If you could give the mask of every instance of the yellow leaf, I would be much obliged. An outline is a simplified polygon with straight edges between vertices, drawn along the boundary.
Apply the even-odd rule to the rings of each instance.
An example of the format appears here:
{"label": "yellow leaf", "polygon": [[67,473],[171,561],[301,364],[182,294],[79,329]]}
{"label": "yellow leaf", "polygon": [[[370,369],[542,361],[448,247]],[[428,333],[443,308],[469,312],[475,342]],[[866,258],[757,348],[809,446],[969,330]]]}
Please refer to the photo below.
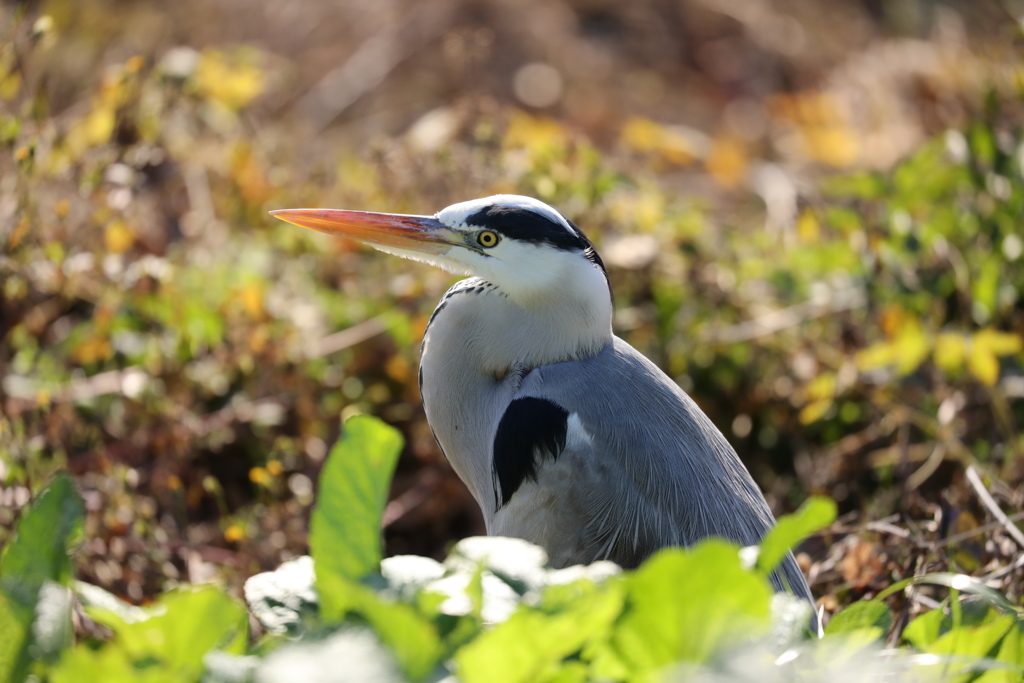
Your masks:
{"label": "yellow leaf", "polygon": [[858,369],[867,371],[889,366],[895,362],[896,356],[896,349],[894,344],[889,342],[880,342],[858,352],[855,358],[855,363]]}
{"label": "yellow leaf", "polygon": [[998,381],[999,371],[999,364],[996,355],[989,350],[977,345],[973,345],[967,360],[968,367],[973,375],[981,382],[987,386],[993,386]]}
{"label": "yellow leaf", "polygon": [[816,242],[820,237],[820,224],[813,212],[809,211],[804,211],[800,216],[797,222],[797,233],[800,240],[804,242]]}
{"label": "yellow leaf", "polygon": [[830,372],[826,372],[819,375],[807,385],[805,391],[807,398],[813,401],[818,401],[828,399],[835,397],[837,385],[836,375]]}
{"label": "yellow leaf", "polygon": [[89,365],[101,361],[109,359],[113,354],[113,350],[109,340],[98,336],[90,336],[76,346],[72,353],[72,357],[78,364],[85,365]]}
{"label": "yellow leaf", "polygon": [[832,399],[821,399],[813,402],[807,405],[800,411],[799,418],[802,424],[807,425],[817,421],[826,414],[833,404]]}
{"label": "yellow leaf", "polygon": [[964,365],[966,353],[966,341],[962,334],[948,332],[940,334],[936,340],[934,351],[934,361],[939,368],[947,372],[955,372],[961,369]]}
{"label": "yellow leaf", "polygon": [[811,158],[838,167],[851,165],[857,160],[860,147],[853,131],[847,127],[838,125],[825,127],[811,127],[801,130]]}
{"label": "yellow leaf", "polygon": [[904,326],[911,320],[916,321],[906,310],[896,304],[892,304],[885,307],[881,312],[879,318],[879,323],[885,336],[889,339],[893,339],[897,337]]}
{"label": "yellow leaf", "polygon": [[0,74],[0,99],[9,101],[15,98],[20,90],[22,82],[20,74],[15,72],[4,75]]}
{"label": "yellow leaf", "polygon": [[568,141],[568,133],[564,127],[554,119],[546,117],[535,117],[517,110],[510,118],[509,124],[505,134],[504,143],[505,147],[513,149],[520,148],[535,152],[551,149],[560,149],[565,146]]}
{"label": "yellow leaf", "polygon": [[649,119],[638,117],[630,117],[624,126],[621,135],[622,142],[636,151],[649,152],[657,149],[662,135],[662,127]]}
{"label": "yellow leaf", "polygon": [[679,165],[684,165],[692,162],[697,155],[693,145],[687,137],[679,132],[642,117],[633,117],[628,120],[623,128],[621,135],[622,142],[627,146],[639,152],[658,153],[667,161]]}
{"label": "yellow leaf", "polygon": [[243,55],[229,55],[217,50],[208,50],[203,52],[194,76],[197,91],[206,98],[218,101],[233,110],[242,109],[262,93],[264,85],[264,76],[260,68],[243,60]]}
{"label": "yellow leaf", "polygon": [[105,144],[109,141],[114,131],[116,123],[116,116],[113,102],[96,102],[95,108],[88,115],[73,126],[68,133],[66,140],[67,147],[74,158],[89,148]]}
{"label": "yellow leaf", "polygon": [[265,311],[264,303],[265,295],[263,286],[259,282],[253,281],[236,290],[236,296],[246,314],[253,319],[261,319]]}
{"label": "yellow leaf", "polygon": [[729,136],[723,136],[715,139],[706,163],[707,169],[712,176],[723,186],[729,188],[735,188],[745,176],[749,161],[747,151],[743,142],[737,138]]}
{"label": "yellow leaf", "polygon": [[411,366],[402,356],[394,355],[386,363],[385,370],[389,377],[399,382],[404,382],[410,378],[411,374]]}
{"label": "yellow leaf", "polygon": [[992,329],[985,329],[976,333],[973,337],[972,342],[975,347],[983,348],[997,356],[1011,355],[1020,352],[1024,346],[1021,338],[1018,334],[1000,332]]}
{"label": "yellow leaf", "polygon": [[123,221],[117,220],[108,224],[104,233],[104,240],[107,251],[112,254],[120,254],[125,252],[130,249],[134,242],[134,236],[132,232]]}
{"label": "yellow leaf", "polygon": [[898,372],[902,375],[906,375],[915,371],[927,357],[931,350],[929,341],[917,321],[913,320],[904,325],[894,343],[896,351],[895,358]]}

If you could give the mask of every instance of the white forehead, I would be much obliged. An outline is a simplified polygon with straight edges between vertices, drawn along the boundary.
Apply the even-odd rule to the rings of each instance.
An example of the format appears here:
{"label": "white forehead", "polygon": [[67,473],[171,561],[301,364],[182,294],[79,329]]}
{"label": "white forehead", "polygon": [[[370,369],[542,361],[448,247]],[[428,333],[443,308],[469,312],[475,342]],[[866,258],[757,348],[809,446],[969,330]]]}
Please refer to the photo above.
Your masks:
{"label": "white forehead", "polygon": [[464,227],[469,217],[488,207],[498,205],[516,209],[528,210],[547,218],[556,224],[563,226],[567,231],[575,235],[576,233],[562,215],[552,207],[536,199],[527,196],[503,194],[457,203],[443,209],[434,216],[441,222],[450,227]]}

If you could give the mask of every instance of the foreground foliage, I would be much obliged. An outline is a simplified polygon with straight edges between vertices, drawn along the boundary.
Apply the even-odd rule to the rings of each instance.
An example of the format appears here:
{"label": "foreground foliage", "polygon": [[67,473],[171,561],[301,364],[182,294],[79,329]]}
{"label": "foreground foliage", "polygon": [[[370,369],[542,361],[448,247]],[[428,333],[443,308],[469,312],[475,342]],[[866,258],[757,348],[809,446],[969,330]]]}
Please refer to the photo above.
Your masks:
{"label": "foreground foliage", "polygon": [[[765,574],[798,538],[832,523],[836,509],[828,500],[814,499],[768,535],[754,564],[746,551],[719,540],[660,552],[634,572],[622,572],[610,562],[551,571],[541,549],[513,539],[471,538],[459,543],[444,563],[413,555],[382,559],[379,528],[389,480],[402,444],[398,432],[371,417],[350,418],[324,469],[312,525],[311,557],[293,560],[272,573],[255,576],[246,585],[246,601],[266,632],[252,642],[244,605],[213,586],[182,587],[168,592],[146,607],[133,607],[95,586],[73,581],[69,554],[80,540],[83,507],[70,479],[62,473],[29,505],[0,561],[0,679],[52,681],[282,682],[287,681],[436,681],[453,676],[466,683],[686,680],[876,680],[885,675],[903,680],[1014,681],[1024,674],[1024,613],[996,592],[965,575],[920,576],[911,583],[937,582],[954,588],[944,604],[903,626],[895,624],[884,599],[854,603],[834,618],[820,641],[806,631],[811,607],[789,596],[774,595]],[[72,639],[73,618],[81,635]],[[903,646],[885,650],[886,641]]]}

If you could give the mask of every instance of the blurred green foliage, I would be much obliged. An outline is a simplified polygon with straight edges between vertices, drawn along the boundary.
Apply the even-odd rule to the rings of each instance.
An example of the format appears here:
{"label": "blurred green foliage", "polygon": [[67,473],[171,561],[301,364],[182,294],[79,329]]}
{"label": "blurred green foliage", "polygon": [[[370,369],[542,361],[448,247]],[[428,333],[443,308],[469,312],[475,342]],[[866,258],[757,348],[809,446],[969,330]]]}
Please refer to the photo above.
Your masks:
{"label": "blurred green foliage", "polygon": [[[171,590],[146,609],[132,608],[94,586],[76,586],[89,620],[110,629],[58,647],[48,658],[39,655],[40,623],[71,617],[71,602],[40,594],[27,606],[32,617],[23,627],[33,635],[9,642],[2,663],[10,680],[20,681],[29,669],[40,682],[100,679],[107,681],[286,681],[310,671],[335,671],[342,680],[439,680],[452,672],[465,682],[652,681],[679,667],[681,677],[722,676],[737,680],[768,676],[773,680],[833,680],[855,666],[865,677],[898,675],[900,680],[975,680],[981,671],[990,680],[1017,680],[1024,672],[1024,613],[997,595],[994,604],[960,601],[955,590],[946,604],[922,615],[891,636],[904,647],[882,651],[879,646],[890,634],[892,618],[883,601],[856,602],[838,615],[821,641],[805,631],[811,607],[799,599],[773,593],[765,570],[745,567],[738,547],[713,538],[692,548],[662,550],[634,572],[587,567],[546,570],[542,551],[514,539],[474,539],[460,546],[443,565],[423,557],[394,557],[381,564],[378,534],[352,533],[351,525],[320,523],[313,549],[314,571],[291,568],[251,579],[274,589],[248,592],[254,614],[272,629],[255,644],[247,644],[247,617],[241,605],[213,587]],[[319,485],[321,501],[314,515],[333,515],[334,501],[351,498],[352,481],[371,482],[381,477],[381,463],[394,462],[401,435],[375,418],[357,417],[346,423],[346,437],[332,450]],[[63,509],[64,527],[81,523],[82,506],[67,477],[60,475],[27,510],[4,564],[3,598],[19,600],[9,581],[48,575],[66,591],[71,581],[44,562],[39,566],[17,565],[11,556],[62,557],[76,545],[72,538],[28,533]],[[809,530],[829,523],[835,517],[814,498],[795,523]],[[338,660],[338,645],[369,633],[387,648],[358,648],[350,642],[346,658]],[[357,572],[336,562],[337,557],[377,557]],[[301,607],[291,597],[306,595],[314,583],[320,610]],[[368,513],[353,521],[376,531],[381,517]],[[365,499],[380,513],[384,497],[372,494]],[[276,629],[290,610],[292,623],[286,635]],[[950,585],[969,585],[970,577],[955,575]],[[11,669],[12,654],[23,657],[18,669]],[[784,517],[781,529],[794,526]]]}

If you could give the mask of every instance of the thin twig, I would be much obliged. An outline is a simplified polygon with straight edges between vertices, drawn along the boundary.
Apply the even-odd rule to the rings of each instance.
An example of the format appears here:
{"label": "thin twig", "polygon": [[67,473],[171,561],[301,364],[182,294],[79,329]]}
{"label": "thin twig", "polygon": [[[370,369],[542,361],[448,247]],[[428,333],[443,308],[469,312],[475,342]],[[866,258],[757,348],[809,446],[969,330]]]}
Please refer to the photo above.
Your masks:
{"label": "thin twig", "polygon": [[851,288],[835,291],[830,298],[824,300],[814,299],[782,309],[772,311],[751,320],[721,328],[709,330],[703,337],[707,341],[729,344],[743,342],[774,334],[783,330],[799,326],[807,321],[866,306],[866,298],[862,290]]}
{"label": "thin twig", "polygon": [[1010,535],[1023,550],[1024,548],[1024,534],[1007,516],[1001,509],[986,489],[977,472],[973,465],[969,465],[966,470],[966,475],[967,479],[974,489],[981,501],[993,516],[1000,521]]}
{"label": "thin twig", "polygon": [[[961,533],[953,535],[941,540],[934,542],[934,547],[938,549],[943,547],[961,542],[983,534],[1003,526],[1002,522],[995,521]],[[1008,517],[1009,520],[1013,522],[1024,520],[1024,512],[1020,512]]]}
{"label": "thin twig", "polygon": [[319,340],[307,353],[308,358],[320,358],[350,347],[367,340],[386,331],[385,320],[384,316],[378,316],[335,333]]}

